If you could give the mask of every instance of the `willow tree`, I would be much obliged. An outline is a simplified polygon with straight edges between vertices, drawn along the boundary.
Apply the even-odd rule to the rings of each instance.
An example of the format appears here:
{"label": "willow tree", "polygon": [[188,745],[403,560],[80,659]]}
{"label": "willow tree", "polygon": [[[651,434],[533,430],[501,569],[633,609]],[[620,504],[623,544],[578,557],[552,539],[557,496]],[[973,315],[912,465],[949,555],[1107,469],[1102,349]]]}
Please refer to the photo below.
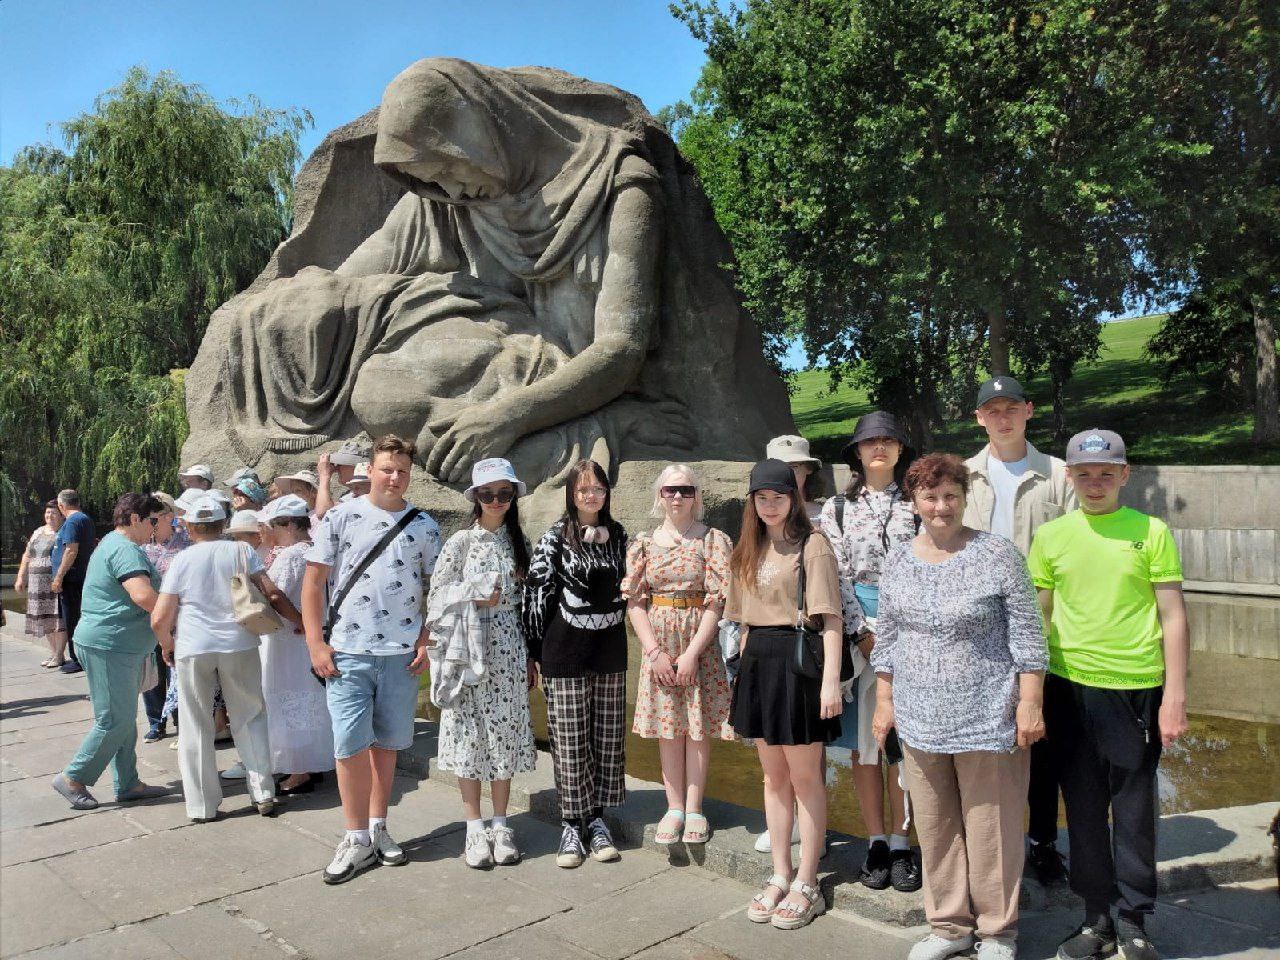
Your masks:
{"label": "willow tree", "polygon": [[312,120],[307,112],[269,109],[256,100],[220,102],[167,72],[152,76],[135,67],[89,111],[62,125],[63,148],[39,144],[19,151],[11,168],[0,168],[0,433],[6,454],[3,468],[30,499],[62,486],[77,486],[99,510],[123,490],[173,487],[186,424],[180,371],[193,360],[212,309],[250,283],[290,228],[292,177],[299,159],[299,136]]}

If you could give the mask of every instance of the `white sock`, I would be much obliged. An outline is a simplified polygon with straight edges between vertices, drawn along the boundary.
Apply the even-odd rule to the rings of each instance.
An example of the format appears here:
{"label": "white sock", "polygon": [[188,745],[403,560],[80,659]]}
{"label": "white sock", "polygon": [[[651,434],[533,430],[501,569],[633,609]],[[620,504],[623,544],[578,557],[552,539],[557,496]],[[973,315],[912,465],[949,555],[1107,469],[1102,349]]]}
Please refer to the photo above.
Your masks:
{"label": "white sock", "polygon": [[494,828],[503,827],[507,826],[507,818],[505,815],[501,816],[495,815],[492,818],[491,823]]}
{"label": "white sock", "polygon": [[485,826],[483,819],[466,820],[466,831],[468,837],[476,833],[484,832]]}
{"label": "white sock", "polygon": [[368,830],[371,832],[379,828],[386,830],[386,817],[370,817]]}
{"label": "white sock", "polygon": [[363,830],[346,830],[346,838],[352,842],[364,846],[370,846],[372,841],[368,829]]}
{"label": "white sock", "polygon": [[878,841],[888,842],[888,838],[887,835],[871,835],[868,841],[869,845],[874,843]]}
{"label": "white sock", "polygon": [[910,845],[908,837],[894,834],[889,837],[888,841],[891,851],[906,850],[910,850]]}

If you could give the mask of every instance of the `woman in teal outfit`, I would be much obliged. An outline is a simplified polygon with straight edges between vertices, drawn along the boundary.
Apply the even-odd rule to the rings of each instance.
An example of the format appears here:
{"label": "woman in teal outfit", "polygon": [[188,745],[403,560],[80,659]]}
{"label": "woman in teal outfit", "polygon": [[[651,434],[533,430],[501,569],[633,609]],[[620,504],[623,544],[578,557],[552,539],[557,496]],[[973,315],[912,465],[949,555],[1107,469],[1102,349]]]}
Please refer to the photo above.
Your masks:
{"label": "woman in teal outfit", "polygon": [[120,498],[113,511],[114,530],[104,537],[92,554],[85,579],[82,615],[73,640],[88,682],[95,723],[70,763],[53,781],[53,788],[76,809],[91,809],[99,805],[87,788],[95,783],[109,763],[113,765],[116,801],[127,802],[164,795],[167,790],[142,783],[137,775],[136,734],[139,692],[147,659],[157,643],[148,617],[157,600],[158,574],[141,547],[152,537],[152,515],[163,512],[163,505],[148,494],[128,493]]}

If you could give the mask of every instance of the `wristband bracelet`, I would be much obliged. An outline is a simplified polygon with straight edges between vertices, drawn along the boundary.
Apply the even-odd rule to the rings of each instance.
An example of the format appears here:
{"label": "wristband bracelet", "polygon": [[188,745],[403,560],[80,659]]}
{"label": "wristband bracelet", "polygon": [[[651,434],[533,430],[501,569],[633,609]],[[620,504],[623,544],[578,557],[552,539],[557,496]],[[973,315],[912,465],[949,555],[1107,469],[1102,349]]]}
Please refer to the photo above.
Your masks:
{"label": "wristband bracelet", "polygon": [[645,657],[649,662],[653,662],[662,652],[661,647],[655,646],[645,653]]}

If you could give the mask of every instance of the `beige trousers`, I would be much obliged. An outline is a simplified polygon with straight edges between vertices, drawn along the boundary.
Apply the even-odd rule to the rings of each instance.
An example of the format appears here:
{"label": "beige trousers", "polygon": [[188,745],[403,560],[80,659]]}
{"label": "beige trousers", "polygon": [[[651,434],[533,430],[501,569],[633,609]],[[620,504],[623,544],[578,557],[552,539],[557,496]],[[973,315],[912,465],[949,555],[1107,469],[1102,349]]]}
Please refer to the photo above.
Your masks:
{"label": "beige trousers", "polygon": [[1019,897],[1024,860],[1023,821],[1029,775],[1029,750],[1010,753],[979,751],[951,754],[930,753],[905,747],[906,772],[917,833],[921,847],[926,915],[935,933],[951,940],[975,933],[981,938],[1012,943],[1016,939]]}

